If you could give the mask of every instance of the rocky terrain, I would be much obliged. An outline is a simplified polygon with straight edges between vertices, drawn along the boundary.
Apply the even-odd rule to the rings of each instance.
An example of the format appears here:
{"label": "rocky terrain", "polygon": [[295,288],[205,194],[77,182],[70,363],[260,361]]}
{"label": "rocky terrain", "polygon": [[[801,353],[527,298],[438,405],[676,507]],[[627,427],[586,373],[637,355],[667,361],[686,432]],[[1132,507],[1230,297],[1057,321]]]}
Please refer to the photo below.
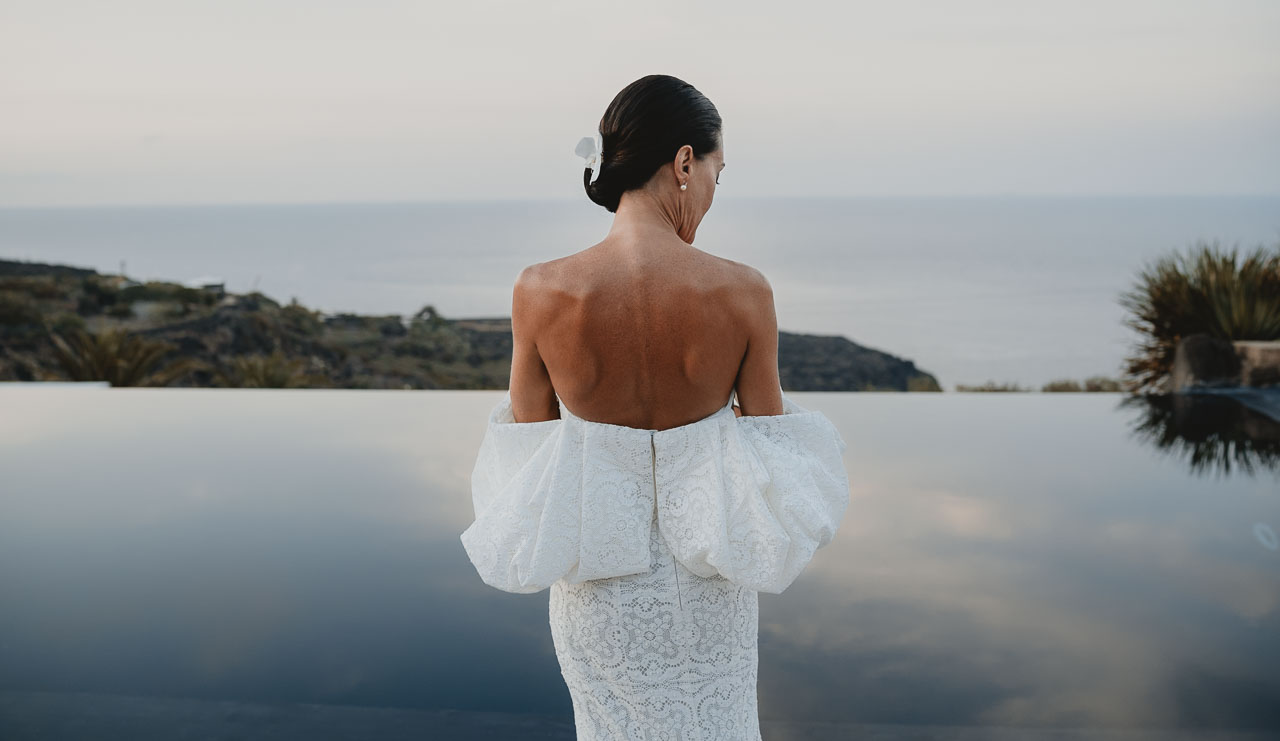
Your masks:
{"label": "rocky terrain", "polygon": [[[325,314],[292,301],[285,305],[260,293],[232,294],[219,285],[192,286],[164,281],[137,282],[129,278],[71,266],[0,260],[0,381],[113,379],[118,370],[121,384],[135,385],[459,389],[503,389],[509,381],[512,341],[509,317],[445,319],[429,304],[410,317],[395,315]],[[779,333],[779,362],[782,387],[789,391],[942,390],[933,376],[916,368],[913,362],[858,345],[843,337]]]}

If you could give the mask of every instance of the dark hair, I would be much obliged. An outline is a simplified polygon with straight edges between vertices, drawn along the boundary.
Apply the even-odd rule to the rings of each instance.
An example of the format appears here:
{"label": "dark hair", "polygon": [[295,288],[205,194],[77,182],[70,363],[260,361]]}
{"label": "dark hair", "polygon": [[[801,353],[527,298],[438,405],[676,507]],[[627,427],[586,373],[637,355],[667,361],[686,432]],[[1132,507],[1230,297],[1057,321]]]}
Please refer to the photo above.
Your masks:
{"label": "dark hair", "polygon": [[690,145],[696,158],[700,158],[720,147],[722,120],[715,106],[690,83],[668,75],[648,75],[629,84],[617,94],[607,108],[599,124],[604,159],[595,184],[590,183],[591,171],[585,167],[583,182],[589,198],[612,213],[616,211],[623,193],[643,186],[663,164],[670,163],[681,146]]}

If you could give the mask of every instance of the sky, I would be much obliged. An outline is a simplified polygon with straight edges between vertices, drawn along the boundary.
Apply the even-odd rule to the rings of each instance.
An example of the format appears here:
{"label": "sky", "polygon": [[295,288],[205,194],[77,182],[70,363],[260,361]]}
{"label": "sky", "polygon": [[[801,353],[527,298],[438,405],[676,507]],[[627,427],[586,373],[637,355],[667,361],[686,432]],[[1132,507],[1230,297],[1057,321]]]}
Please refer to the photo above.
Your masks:
{"label": "sky", "polygon": [[900,2],[439,2],[295,0],[116,0],[112,2],[0,1],[0,206],[118,205],[582,198],[582,160],[572,153],[579,138],[591,134],[616,91],[645,73],[673,74],[697,86],[723,115],[726,165],[717,197],[958,195],[1280,195],[1280,3],[1269,0],[1125,0]]}

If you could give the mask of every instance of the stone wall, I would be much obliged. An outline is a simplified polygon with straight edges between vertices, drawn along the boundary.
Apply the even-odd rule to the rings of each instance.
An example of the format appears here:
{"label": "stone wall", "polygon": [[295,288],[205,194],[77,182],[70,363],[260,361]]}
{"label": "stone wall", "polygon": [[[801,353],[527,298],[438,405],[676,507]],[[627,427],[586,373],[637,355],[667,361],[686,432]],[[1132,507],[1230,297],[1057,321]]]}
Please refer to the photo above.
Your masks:
{"label": "stone wall", "polygon": [[1170,380],[1171,391],[1178,392],[1197,387],[1221,387],[1280,388],[1280,341],[1232,341],[1204,334],[1193,334],[1181,339],[1176,349],[1174,365]]}

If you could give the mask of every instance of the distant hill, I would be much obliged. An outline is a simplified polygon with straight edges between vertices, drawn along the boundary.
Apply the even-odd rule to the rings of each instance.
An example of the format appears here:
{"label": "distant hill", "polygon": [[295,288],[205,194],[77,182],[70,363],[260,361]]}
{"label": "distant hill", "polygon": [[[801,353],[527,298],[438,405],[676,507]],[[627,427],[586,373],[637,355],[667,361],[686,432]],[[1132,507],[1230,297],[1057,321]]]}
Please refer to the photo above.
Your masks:
{"label": "distant hill", "polygon": [[[232,294],[216,283],[193,285],[162,281],[143,282],[73,266],[0,260],[0,380],[51,380],[66,377],[51,337],[119,328],[145,339],[168,342],[167,359],[190,358],[200,366],[172,386],[243,385],[245,360],[275,354],[274,361],[306,380],[291,385],[351,388],[501,389],[509,382],[512,341],[509,317],[446,319],[429,304],[412,316],[327,314],[307,308],[294,300],[284,305],[260,293]],[[942,390],[933,376],[916,368],[913,362],[858,345],[843,337],[779,332],[779,364],[782,386],[787,391]]]}
{"label": "distant hill", "polygon": [[779,370],[782,388],[811,391],[942,391],[934,376],[917,368],[913,362],[857,344],[842,336],[802,334],[779,331]]}
{"label": "distant hill", "polygon": [[[916,368],[914,362],[859,345],[842,336],[803,334],[779,331],[779,371],[782,388],[789,391],[942,391],[934,376]],[[507,376],[511,349],[511,327],[509,317],[454,319],[453,326],[477,346],[489,346],[507,357]]]}

